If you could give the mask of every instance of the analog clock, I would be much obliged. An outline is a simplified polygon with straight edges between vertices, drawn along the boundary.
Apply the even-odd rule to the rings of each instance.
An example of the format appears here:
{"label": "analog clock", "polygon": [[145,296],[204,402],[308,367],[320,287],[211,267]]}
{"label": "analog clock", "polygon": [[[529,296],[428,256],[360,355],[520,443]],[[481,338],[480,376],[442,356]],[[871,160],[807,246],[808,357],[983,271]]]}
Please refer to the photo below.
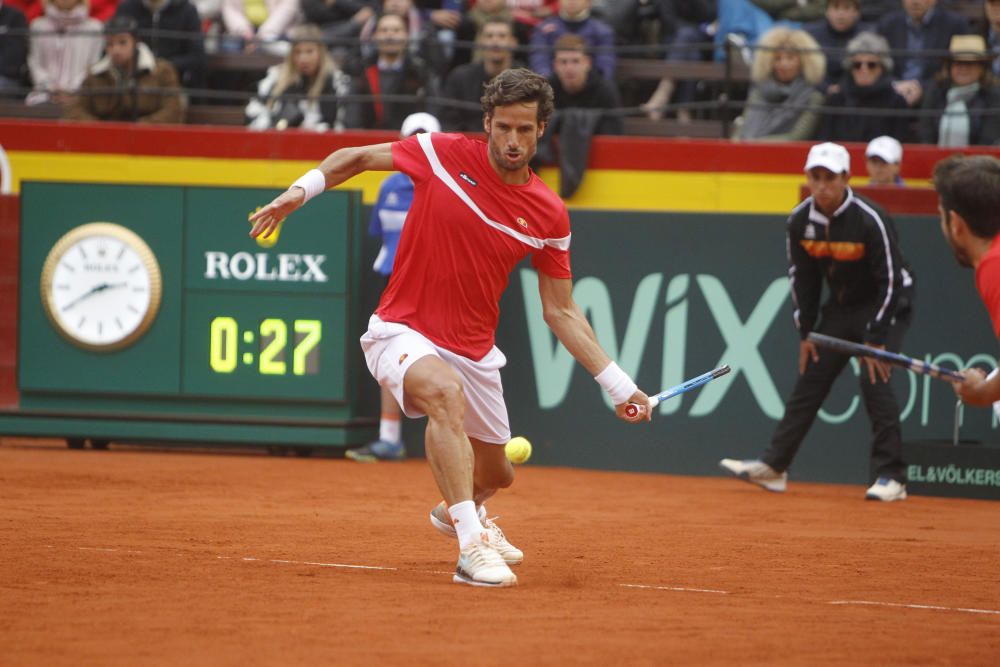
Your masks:
{"label": "analog clock", "polygon": [[126,347],[140,338],[152,325],[160,305],[162,293],[161,272],[155,256],[143,239],[125,227],[109,222],[93,222],[74,228],[55,243],[44,262],[41,279],[41,298],[49,320],[62,336],[79,347],[94,351],[113,351]]}

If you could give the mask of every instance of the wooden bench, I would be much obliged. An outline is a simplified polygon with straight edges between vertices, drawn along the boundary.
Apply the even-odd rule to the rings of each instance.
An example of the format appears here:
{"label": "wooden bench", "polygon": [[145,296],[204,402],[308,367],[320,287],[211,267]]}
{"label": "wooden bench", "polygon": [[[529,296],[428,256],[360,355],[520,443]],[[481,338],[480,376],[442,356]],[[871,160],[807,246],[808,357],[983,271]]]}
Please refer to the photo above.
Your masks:
{"label": "wooden bench", "polygon": [[731,63],[708,61],[672,61],[660,59],[619,59],[616,70],[616,79],[620,82],[630,80],[657,81],[663,78],[686,81],[708,82],[715,86],[714,98],[722,118],[696,119],[683,123],[672,119],[652,120],[645,117],[625,117],[624,122],[624,134],[634,136],[653,136],[699,138],[725,138],[728,134],[730,121],[727,111],[731,111],[733,116],[737,111],[735,107],[726,107],[733,96],[731,88],[735,85],[743,86],[749,82],[749,69],[740,59],[734,59]]}
{"label": "wooden bench", "polygon": [[726,126],[723,121],[715,120],[694,119],[688,122],[683,122],[673,119],[652,120],[646,117],[625,117],[623,134],[630,136],[646,136],[696,138],[705,138],[712,139],[725,138],[726,132]]}
{"label": "wooden bench", "polygon": [[283,61],[282,57],[264,53],[214,53],[207,56],[206,69],[210,71],[219,70],[239,72],[259,72],[263,74],[269,67],[279,64]]}
{"label": "wooden bench", "polygon": [[188,107],[185,123],[192,124],[236,126],[242,126],[246,124],[243,106],[212,105],[204,104],[195,104]]}
{"label": "wooden bench", "polygon": [[705,61],[673,61],[658,59],[618,59],[615,77],[620,80],[625,79],[656,80],[663,78],[670,78],[676,80],[686,80],[743,83],[749,81],[749,68],[738,59],[734,59],[730,66],[723,62]]}
{"label": "wooden bench", "polygon": [[0,117],[28,118],[33,119],[59,119],[62,115],[62,107],[57,104],[47,103],[30,106],[26,105],[21,100],[3,99],[0,102]]}

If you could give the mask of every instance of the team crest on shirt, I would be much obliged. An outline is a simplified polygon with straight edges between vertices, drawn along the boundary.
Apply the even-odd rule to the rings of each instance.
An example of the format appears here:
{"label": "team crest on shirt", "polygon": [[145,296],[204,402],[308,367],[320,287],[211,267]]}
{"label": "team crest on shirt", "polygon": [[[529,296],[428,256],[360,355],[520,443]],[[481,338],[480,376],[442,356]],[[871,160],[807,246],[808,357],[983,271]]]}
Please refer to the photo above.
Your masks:
{"label": "team crest on shirt", "polygon": [[810,224],[806,228],[804,234],[804,239],[816,239],[816,231],[814,225]]}
{"label": "team crest on shirt", "polygon": [[522,217],[517,217],[516,220],[517,224],[518,224],[524,228],[527,229],[528,225],[528,222]]}
{"label": "team crest on shirt", "polygon": [[460,172],[458,176],[474,187],[478,185],[477,181],[470,176],[464,172]]}
{"label": "team crest on shirt", "polygon": [[395,192],[390,192],[386,199],[386,205],[391,206],[397,206],[399,202],[399,195]]}

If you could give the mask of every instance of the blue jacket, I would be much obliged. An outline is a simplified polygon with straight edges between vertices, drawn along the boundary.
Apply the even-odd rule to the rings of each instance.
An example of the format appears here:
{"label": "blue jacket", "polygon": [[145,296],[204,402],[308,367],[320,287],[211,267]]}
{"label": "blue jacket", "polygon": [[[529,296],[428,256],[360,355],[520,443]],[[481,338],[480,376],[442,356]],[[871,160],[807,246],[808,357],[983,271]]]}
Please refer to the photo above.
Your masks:
{"label": "blue jacket", "polygon": [[392,271],[396,252],[408,211],[412,204],[414,189],[411,179],[403,173],[393,173],[382,182],[377,201],[372,211],[369,229],[370,236],[381,236],[383,244],[373,266],[374,270],[384,276],[390,275]]}
{"label": "blue jacket", "polygon": [[[923,49],[929,51],[948,52],[951,36],[971,33],[965,16],[936,7],[929,23],[925,28],[925,35]],[[878,33],[885,37],[893,51],[894,75],[900,78],[908,60],[912,58],[894,52],[907,49],[907,14],[901,9],[883,16],[878,25]],[[940,55],[920,58],[923,62],[919,79],[925,86],[941,68],[944,58]]]}
{"label": "blue jacket", "polygon": [[532,36],[529,63],[532,70],[546,77],[552,74],[553,47],[558,39],[567,33],[578,34],[593,49],[592,56],[595,69],[599,70],[608,81],[613,81],[617,62],[614,50],[615,36],[613,29],[605,23],[593,17],[580,21],[567,21],[557,15],[549,18],[542,22],[536,27]]}

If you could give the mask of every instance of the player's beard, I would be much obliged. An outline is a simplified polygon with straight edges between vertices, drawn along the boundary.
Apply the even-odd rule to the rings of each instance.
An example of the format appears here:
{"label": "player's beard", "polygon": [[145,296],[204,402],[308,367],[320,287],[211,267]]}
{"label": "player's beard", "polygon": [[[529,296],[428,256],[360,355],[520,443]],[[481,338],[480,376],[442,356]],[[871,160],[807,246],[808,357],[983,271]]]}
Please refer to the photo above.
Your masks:
{"label": "player's beard", "polygon": [[967,253],[962,249],[957,246],[950,234],[951,233],[946,232],[946,239],[958,264],[964,268],[972,268],[973,264]]}
{"label": "player's beard", "polygon": [[956,243],[953,237],[949,226],[946,219],[946,215],[943,211],[941,214],[941,225],[942,233],[951,249],[956,260],[959,265],[965,268],[972,268],[973,264],[967,252]]}
{"label": "player's beard", "polygon": [[507,171],[515,172],[520,170],[527,166],[535,152],[535,146],[523,147],[519,158],[515,160],[511,160],[507,155],[505,151],[497,147],[495,143],[491,140],[489,144],[489,149],[495,163],[501,168]]}

